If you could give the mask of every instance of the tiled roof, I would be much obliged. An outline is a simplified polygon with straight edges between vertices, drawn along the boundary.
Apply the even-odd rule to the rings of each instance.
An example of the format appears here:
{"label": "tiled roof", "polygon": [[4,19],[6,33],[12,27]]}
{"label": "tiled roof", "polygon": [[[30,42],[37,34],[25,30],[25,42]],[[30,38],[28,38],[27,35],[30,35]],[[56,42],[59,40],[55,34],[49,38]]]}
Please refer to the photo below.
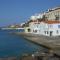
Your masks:
{"label": "tiled roof", "polygon": [[49,24],[55,24],[60,23],[60,21],[56,20],[51,20],[47,21],[42,21]]}

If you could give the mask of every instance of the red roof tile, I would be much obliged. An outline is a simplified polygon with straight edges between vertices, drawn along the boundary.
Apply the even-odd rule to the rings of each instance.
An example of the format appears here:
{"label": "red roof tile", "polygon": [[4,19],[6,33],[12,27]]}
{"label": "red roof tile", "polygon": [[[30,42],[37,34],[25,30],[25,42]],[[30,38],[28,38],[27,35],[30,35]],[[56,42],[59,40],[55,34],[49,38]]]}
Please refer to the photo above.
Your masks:
{"label": "red roof tile", "polygon": [[42,21],[49,24],[55,24],[60,23],[60,21],[56,20],[51,20],[47,21]]}

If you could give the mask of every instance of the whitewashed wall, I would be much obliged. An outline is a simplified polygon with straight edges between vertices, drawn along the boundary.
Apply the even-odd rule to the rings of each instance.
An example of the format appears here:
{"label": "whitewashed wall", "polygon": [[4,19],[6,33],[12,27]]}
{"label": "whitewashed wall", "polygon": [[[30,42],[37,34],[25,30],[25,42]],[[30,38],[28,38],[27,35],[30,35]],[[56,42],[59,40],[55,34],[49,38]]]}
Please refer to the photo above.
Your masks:
{"label": "whitewashed wall", "polygon": [[[36,34],[45,35],[46,36],[50,36],[50,31],[53,31],[52,36],[59,36],[60,34],[60,24],[49,24],[42,22],[39,24],[31,23],[29,24],[31,31],[31,33]],[[34,31],[37,30],[37,32],[33,32],[34,29]],[[49,33],[48,34],[46,33],[45,32],[45,31]]]}
{"label": "whitewashed wall", "polygon": [[56,36],[60,35],[60,24],[49,24],[49,31],[53,31],[53,34],[51,35]]}

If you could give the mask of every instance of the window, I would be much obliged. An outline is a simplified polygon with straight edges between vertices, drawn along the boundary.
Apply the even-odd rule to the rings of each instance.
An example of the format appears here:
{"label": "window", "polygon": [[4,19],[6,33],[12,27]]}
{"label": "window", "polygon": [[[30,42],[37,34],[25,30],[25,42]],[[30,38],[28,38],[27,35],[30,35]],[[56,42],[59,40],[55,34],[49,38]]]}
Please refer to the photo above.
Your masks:
{"label": "window", "polygon": [[55,17],[55,20],[59,20],[59,15],[55,15],[56,19]]}
{"label": "window", "polygon": [[58,34],[59,32],[57,29],[56,33]]}
{"label": "window", "polygon": [[34,33],[37,33],[37,30],[33,30]]}
{"label": "window", "polygon": [[48,31],[44,31],[46,35],[47,33],[48,35]]}
{"label": "window", "polygon": [[58,28],[60,28],[60,25],[58,25]]}
{"label": "window", "polygon": [[50,23],[49,28],[53,28],[53,24],[52,26]]}
{"label": "window", "polygon": [[37,31],[38,30],[35,30],[35,34]]}
{"label": "window", "polygon": [[47,33],[48,35],[48,30]]}
{"label": "window", "polygon": [[37,27],[38,29],[38,24]]}
{"label": "window", "polygon": [[44,31],[45,33],[46,35],[46,31]]}

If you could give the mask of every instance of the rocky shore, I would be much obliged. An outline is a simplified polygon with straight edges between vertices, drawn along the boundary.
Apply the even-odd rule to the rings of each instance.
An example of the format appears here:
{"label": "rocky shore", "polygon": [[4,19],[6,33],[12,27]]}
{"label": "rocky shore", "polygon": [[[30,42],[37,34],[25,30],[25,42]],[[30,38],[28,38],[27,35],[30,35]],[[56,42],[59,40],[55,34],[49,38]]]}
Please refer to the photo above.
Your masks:
{"label": "rocky shore", "polygon": [[60,56],[55,55],[57,54],[52,54],[52,52],[46,53],[35,52],[37,53],[30,55],[26,55],[22,56],[21,60],[60,60]]}
{"label": "rocky shore", "polygon": [[4,58],[0,58],[0,60],[17,60],[17,58],[15,57],[2,57]]}

